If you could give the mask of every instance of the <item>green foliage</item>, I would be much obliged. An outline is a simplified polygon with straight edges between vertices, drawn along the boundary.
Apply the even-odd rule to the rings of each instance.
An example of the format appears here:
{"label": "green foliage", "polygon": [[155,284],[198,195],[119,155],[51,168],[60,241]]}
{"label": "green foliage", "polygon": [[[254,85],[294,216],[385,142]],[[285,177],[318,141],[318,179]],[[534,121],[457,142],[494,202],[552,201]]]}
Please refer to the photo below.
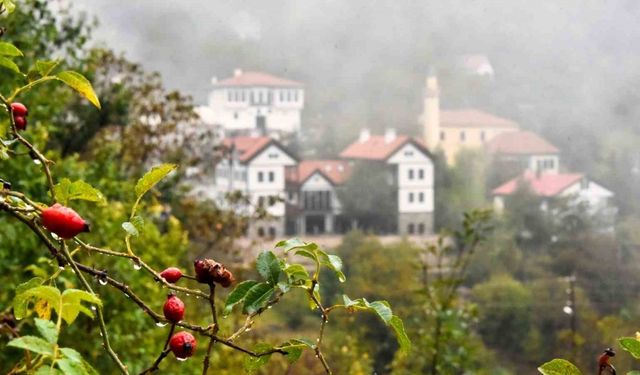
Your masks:
{"label": "green foliage", "polygon": [[580,375],[582,374],[576,366],[565,360],[559,359],[555,359],[542,365],[537,369],[544,375]]}
{"label": "green foliage", "polygon": [[138,180],[135,186],[135,190],[136,196],[138,200],[147,192],[157,184],[171,172],[177,168],[177,165],[173,164],[162,164],[154,167]]}
{"label": "green foliage", "polygon": [[84,181],[80,180],[72,182],[68,178],[63,178],[59,183],[54,186],[54,191],[57,199],[61,204],[66,205],[72,200],[84,200],[98,203],[99,204],[106,204],[106,199],[102,193]]}
{"label": "green foliage", "polygon": [[64,71],[55,75],[56,79],[61,81],[76,91],[82,96],[86,98],[92,104],[99,109],[101,108],[99,100],[90,82],[81,74],[74,71]]}
{"label": "green foliage", "polygon": [[631,354],[634,358],[639,359],[640,359],[640,342],[637,338],[631,337],[623,337],[618,340],[618,341],[620,345],[623,349]]}

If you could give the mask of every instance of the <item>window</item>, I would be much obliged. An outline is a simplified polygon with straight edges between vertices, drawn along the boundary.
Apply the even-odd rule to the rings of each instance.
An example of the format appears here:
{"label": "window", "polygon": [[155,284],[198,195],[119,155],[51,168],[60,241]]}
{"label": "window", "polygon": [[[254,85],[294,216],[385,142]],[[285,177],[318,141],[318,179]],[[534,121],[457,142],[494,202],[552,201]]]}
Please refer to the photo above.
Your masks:
{"label": "window", "polygon": [[418,172],[418,179],[423,180],[424,178],[424,171],[423,169],[419,169]]}
{"label": "window", "polygon": [[440,141],[444,141],[446,137],[445,138],[445,133],[446,132],[442,131],[440,133]]}
{"label": "window", "polygon": [[408,196],[408,200],[410,204],[411,203],[414,201],[414,193],[412,192],[410,192]]}
{"label": "window", "polygon": [[263,172],[258,172],[257,176],[258,182],[263,182],[264,178],[264,176]]}
{"label": "window", "polygon": [[232,92],[233,91],[229,90],[227,92],[227,101],[231,102],[232,100]]}
{"label": "window", "polygon": [[258,206],[260,207],[264,207],[265,205],[265,198],[264,196],[260,196],[259,198],[258,196]]}
{"label": "window", "polygon": [[414,176],[414,171],[413,169],[409,169],[408,172],[408,178],[409,180],[413,180]]}
{"label": "window", "polygon": [[275,179],[275,175],[273,171],[270,171],[268,174],[268,178],[269,182],[274,182]]}
{"label": "window", "polygon": [[268,153],[268,158],[271,159],[276,159],[280,156],[279,155],[278,153],[270,153],[269,155]]}
{"label": "window", "polygon": [[464,131],[461,131],[460,134],[460,141],[463,142],[465,141],[466,136]]}
{"label": "window", "polygon": [[404,156],[409,157],[410,157],[414,155],[413,151],[409,150],[408,150],[404,152]]}
{"label": "window", "polygon": [[238,119],[238,113],[236,112],[235,111],[233,117],[234,115],[234,119]]}
{"label": "window", "polygon": [[424,194],[425,193],[421,192],[418,195],[418,201],[420,202],[424,202]]}
{"label": "window", "polygon": [[279,98],[280,102],[283,102],[285,100],[284,96],[284,92],[285,91],[281,90],[279,92]]}
{"label": "window", "polygon": [[409,223],[407,229],[408,234],[413,235],[415,231],[415,227],[413,223]]}
{"label": "window", "polygon": [[276,231],[275,227],[269,227],[269,236],[271,237],[275,237],[276,235]]}
{"label": "window", "polygon": [[419,223],[418,226],[418,233],[420,234],[424,234],[425,230],[425,226],[424,223]]}
{"label": "window", "polygon": [[293,99],[296,103],[298,100],[298,90],[294,90],[294,97]]}
{"label": "window", "polygon": [[257,233],[259,237],[263,237],[265,233],[264,230],[264,228],[260,227],[259,227],[257,231]]}
{"label": "window", "polygon": [[483,143],[484,142],[486,137],[485,132],[486,131],[481,131],[480,134],[480,139]]}

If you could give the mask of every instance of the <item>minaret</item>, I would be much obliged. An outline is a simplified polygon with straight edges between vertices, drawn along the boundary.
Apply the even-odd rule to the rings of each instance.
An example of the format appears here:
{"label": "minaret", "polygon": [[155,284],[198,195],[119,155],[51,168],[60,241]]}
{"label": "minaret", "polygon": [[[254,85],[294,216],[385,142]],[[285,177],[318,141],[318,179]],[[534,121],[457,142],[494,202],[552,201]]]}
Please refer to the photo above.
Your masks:
{"label": "minaret", "polygon": [[440,117],[439,94],[439,88],[437,78],[433,69],[430,69],[429,73],[426,79],[426,87],[424,101],[423,126],[423,139],[425,144],[430,151],[435,151],[439,144],[440,140]]}

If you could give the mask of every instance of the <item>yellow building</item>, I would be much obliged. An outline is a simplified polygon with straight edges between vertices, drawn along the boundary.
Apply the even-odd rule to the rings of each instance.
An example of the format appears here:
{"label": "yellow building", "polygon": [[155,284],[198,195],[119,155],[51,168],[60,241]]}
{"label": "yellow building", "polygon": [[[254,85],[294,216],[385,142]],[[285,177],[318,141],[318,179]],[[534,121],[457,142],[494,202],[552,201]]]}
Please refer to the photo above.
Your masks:
{"label": "yellow building", "polygon": [[435,75],[428,75],[426,82],[426,89],[424,101],[424,111],[422,117],[423,132],[424,142],[430,150],[435,151],[439,149],[444,152],[448,164],[453,165],[458,152],[463,149],[481,148],[489,141],[499,134],[520,129],[518,124],[512,121],[476,109],[440,110],[438,81]]}

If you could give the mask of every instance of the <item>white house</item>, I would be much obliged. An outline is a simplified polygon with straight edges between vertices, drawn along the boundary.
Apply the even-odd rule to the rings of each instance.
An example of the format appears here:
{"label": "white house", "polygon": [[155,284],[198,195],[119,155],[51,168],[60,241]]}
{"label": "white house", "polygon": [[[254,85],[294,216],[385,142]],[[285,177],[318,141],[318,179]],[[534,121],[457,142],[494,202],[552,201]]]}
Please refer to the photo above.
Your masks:
{"label": "white house", "polygon": [[533,132],[517,130],[517,131],[505,132],[497,135],[485,145],[487,152],[494,156],[496,162],[501,163],[501,167],[505,168],[508,165],[512,165],[520,171],[527,170],[538,172],[557,174],[560,172],[560,150],[555,146]]}
{"label": "white house", "polygon": [[[216,166],[215,185],[220,204],[224,204],[224,194],[239,190],[250,197],[251,206],[245,208],[246,213],[251,213],[254,207],[260,206],[267,207],[267,212],[274,219],[252,223],[249,235],[253,237],[266,235],[279,237],[284,235],[285,221],[285,168],[296,165],[297,161],[286,149],[275,140],[269,137],[238,136],[224,139],[223,144],[229,151],[229,157],[224,159]],[[274,203],[274,198],[279,198]]]}
{"label": "white house", "polygon": [[394,130],[387,130],[384,136],[372,136],[368,130],[363,130],[358,140],[347,147],[340,155],[343,159],[373,161],[385,164],[392,170],[396,181],[398,205],[398,234],[425,234],[432,233],[433,229],[434,195],[434,168],[431,154],[423,144],[416,139],[406,136],[398,136]]}
{"label": "white house", "polygon": [[222,126],[227,136],[248,135],[269,135],[276,138],[284,137],[298,133],[301,127],[301,113],[304,106],[304,89],[301,83],[260,72],[247,72],[237,69],[232,77],[218,81],[215,77],[212,81],[214,87],[209,96],[208,106],[197,109],[202,119],[209,124]]}
{"label": "white house", "polygon": [[568,198],[572,204],[586,204],[591,214],[602,213],[609,215],[615,213],[610,201],[614,194],[603,186],[591,180],[583,174],[578,173],[566,174],[537,173],[532,171],[525,171],[522,175],[510,180],[492,191],[495,209],[500,212],[505,208],[506,197],[513,195],[521,188],[527,189],[530,193],[541,198],[541,208],[546,209],[550,201],[555,198]]}
{"label": "white house", "polygon": [[287,231],[291,234],[310,234],[343,233],[347,228],[347,224],[342,216],[342,206],[339,200],[337,190],[349,177],[352,169],[350,163],[344,160],[303,160],[296,166],[287,168],[287,188],[288,192],[287,223]]}

